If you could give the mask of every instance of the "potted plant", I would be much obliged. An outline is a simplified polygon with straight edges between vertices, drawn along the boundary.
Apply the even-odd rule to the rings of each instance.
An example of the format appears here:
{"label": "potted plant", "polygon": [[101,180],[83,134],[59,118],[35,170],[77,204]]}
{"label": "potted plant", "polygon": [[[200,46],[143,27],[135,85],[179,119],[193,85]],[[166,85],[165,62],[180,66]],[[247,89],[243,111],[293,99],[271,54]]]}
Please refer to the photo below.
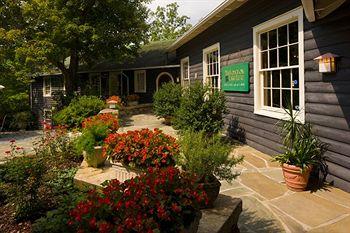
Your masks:
{"label": "potted plant", "polygon": [[174,117],[176,112],[179,108],[182,94],[182,89],[181,85],[172,83],[168,83],[166,84],[165,84],[154,94],[153,99],[153,107],[155,115],[159,117],[160,118],[164,118],[165,120],[164,124],[168,125],[171,125],[172,118]]}
{"label": "potted plant", "polygon": [[220,134],[215,134],[210,137],[204,132],[185,131],[179,140],[180,148],[180,153],[176,160],[177,164],[184,170],[191,173],[196,174],[198,178],[197,182],[203,185],[204,190],[207,194],[208,198],[208,203],[202,208],[212,208],[216,199],[217,199],[220,189],[221,184],[218,179],[225,180],[229,182],[236,178],[239,174],[232,171],[232,168],[242,161],[242,157],[237,158],[230,155],[232,148],[231,144],[224,141]]}
{"label": "potted plant", "polygon": [[120,109],[122,102],[121,98],[118,96],[113,96],[109,97],[106,101],[106,102],[108,105],[110,109]]}
{"label": "potted plant", "polygon": [[146,129],[130,131],[126,133],[121,133],[111,134],[105,139],[104,153],[109,156],[114,164],[120,163],[126,167],[136,170],[145,170],[150,167],[159,168],[169,167],[175,165],[175,156],[180,152],[177,144],[176,139],[163,133],[157,129],[152,130]]}
{"label": "potted plant", "polygon": [[119,127],[118,120],[114,115],[110,114],[100,114],[93,117],[88,118],[83,121],[82,128],[83,128],[81,136],[78,137],[76,143],[76,148],[78,152],[83,154],[86,161],[89,166],[97,168],[98,167],[103,166],[107,157],[102,152],[102,148],[103,142],[108,135],[113,132],[117,131]]}
{"label": "potted plant", "polygon": [[319,140],[318,137],[313,134],[311,124],[307,123],[303,124],[299,121],[297,117],[299,113],[294,111],[290,106],[286,111],[288,115],[288,120],[282,121],[279,124],[281,128],[281,135],[283,139],[284,148],[285,152],[274,157],[274,160],[281,164],[284,177],[287,187],[291,190],[296,191],[304,191],[307,186],[311,171],[318,166],[323,166],[324,157],[323,156],[327,149],[327,145]]}
{"label": "potted plant", "polygon": [[138,95],[134,94],[130,95],[128,95],[127,98],[127,102],[129,106],[134,106],[138,105],[138,102],[140,98]]}

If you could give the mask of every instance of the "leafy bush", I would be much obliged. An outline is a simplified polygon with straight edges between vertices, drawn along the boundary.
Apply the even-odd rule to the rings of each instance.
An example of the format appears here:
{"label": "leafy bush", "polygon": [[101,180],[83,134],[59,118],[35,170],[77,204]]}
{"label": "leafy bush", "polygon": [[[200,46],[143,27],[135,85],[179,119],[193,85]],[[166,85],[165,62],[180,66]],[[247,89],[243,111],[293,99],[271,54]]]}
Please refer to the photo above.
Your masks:
{"label": "leafy bush", "polygon": [[77,232],[165,232],[169,233],[174,232],[180,232],[194,220],[199,209],[199,203],[206,201],[206,195],[199,186],[195,183],[193,178],[180,173],[176,168],[171,167],[159,170],[148,169],[148,173],[127,181],[122,184],[117,180],[113,180],[104,188],[102,192],[91,192],[87,199],[79,204],[70,212],[71,218],[68,224]]}
{"label": "leafy bush", "polygon": [[298,111],[296,114],[290,106],[286,111],[289,117],[288,120],[279,122],[281,129],[281,136],[283,137],[283,141],[285,153],[275,156],[274,160],[282,164],[287,163],[285,164],[293,165],[299,167],[303,170],[307,169],[310,165],[314,165],[324,167],[324,156],[323,156],[327,149],[328,145],[320,141],[317,136],[312,133],[312,127],[310,123],[302,124],[298,119]]}
{"label": "leafy bush", "polygon": [[119,126],[118,120],[116,116],[108,113],[109,114],[101,114],[85,119],[82,124],[83,131],[81,136],[77,139],[76,144],[77,152],[81,154],[84,151],[88,152],[88,154],[93,154],[95,146],[102,146],[103,142],[108,135],[118,130]]}
{"label": "leafy bush", "polygon": [[[6,185],[8,201],[12,202],[16,208],[15,216],[19,220],[35,219],[43,215],[46,211],[56,207],[63,196],[72,191],[75,170],[70,170],[81,162],[81,158],[76,155],[73,149],[73,143],[66,134],[65,128],[58,128],[53,131],[45,131],[43,138],[35,145],[34,150],[35,153],[31,155],[24,155],[20,157],[14,157],[1,166],[0,173],[0,182]],[[10,155],[16,155],[19,153],[13,141],[11,147]]]}
{"label": "leafy bush", "polygon": [[184,94],[181,98],[181,102],[180,107],[176,114],[174,121],[174,126],[182,131],[186,130],[203,131],[209,134],[217,133],[221,130],[224,124],[223,117],[227,110],[226,105],[226,101],[225,97],[223,93],[218,91],[211,92],[208,87],[203,87],[201,84],[197,83],[195,85],[189,88],[184,90]]}
{"label": "leafy bush", "polygon": [[158,167],[156,168],[171,166],[175,164],[174,156],[178,154],[179,152],[178,146],[175,139],[161,132],[160,130],[156,129],[152,131],[148,129],[141,129],[143,130],[130,131],[126,133],[114,134],[110,134],[105,141],[104,152],[115,162],[120,162],[128,166],[141,169],[146,169],[149,167]]}
{"label": "leafy bush", "polygon": [[242,161],[243,158],[239,157],[240,158],[231,157],[230,153],[232,150],[232,145],[224,141],[220,135],[216,134],[209,137],[203,132],[186,131],[180,138],[179,142],[181,152],[177,158],[177,164],[181,166],[186,171],[196,174],[199,178],[201,182],[210,182],[213,178],[213,176],[230,181],[237,177],[238,173],[233,173],[232,168]]}
{"label": "leafy bush", "polygon": [[180,105],[180,101],[182,94],[182,87],[178,84],[168,83],[164,85],[154,94],[153,98],[154,102],[153,105],[154,113],[159,117],[174,117],[177,110],[179,109]]}
{"label": "leafy bush", "polygon": [[98,114],[101,110],[105,108],[105,103],[97,97],[93,96],[83,96],[78,98],[73,99],[71,103],[65,108],[60,111],[53,116],[53,120],[55,124],[68,126],[70,128],[80,127],[84,119],[91,116]]}

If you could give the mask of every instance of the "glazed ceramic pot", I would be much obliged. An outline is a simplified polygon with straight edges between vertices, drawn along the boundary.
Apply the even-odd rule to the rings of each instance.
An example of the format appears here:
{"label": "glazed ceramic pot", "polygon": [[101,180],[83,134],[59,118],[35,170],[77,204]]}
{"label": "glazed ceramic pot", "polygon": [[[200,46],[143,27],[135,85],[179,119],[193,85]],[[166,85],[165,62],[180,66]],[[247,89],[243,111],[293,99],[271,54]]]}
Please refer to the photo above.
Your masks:
{"label": "glazed ceramic pot", "polygon": [[282,167],[283,175],[287,186],[290,190],[298,192],[305,191],[307,187],[311,171],[312,171],[312,166],[310,166],[306,169],[304,169],[304,171],[299,167],[292,165],[287,164],[283,164]]}
{"label": "glazed ceramic pot", "polygon": [[102,148],[101,146],[97,146],[95,147],[94,148],[94,152],[91,154],[90,154],[85,151],[83,152],[84,158],[88,165],[88,166],[96,168],[103,166],[104,166],[106,159],[102,152]]}
{"label": "glazed ceramic pot", "polygon": [[220,190],[221,184],[218,179],[214,177],[213,181],[212,182],[204,183],[200,183],[203,185],[203,189],[206,193],[208,198],[208,204],[203,204],[201,205],[201,209],[205,209],[212,208],[214,207],[214,203],[218,197]]}

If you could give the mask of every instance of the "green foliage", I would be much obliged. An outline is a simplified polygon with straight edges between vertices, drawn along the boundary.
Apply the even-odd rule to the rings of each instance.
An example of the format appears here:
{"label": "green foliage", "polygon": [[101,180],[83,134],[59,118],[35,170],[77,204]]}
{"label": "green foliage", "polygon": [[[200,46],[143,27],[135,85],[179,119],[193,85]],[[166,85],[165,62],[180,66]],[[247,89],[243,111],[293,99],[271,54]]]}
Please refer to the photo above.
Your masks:
{"label": "green foliage", "polygon": [[108,126],[106,125],[101,124],[97,124],[83,130],[82,135],[77,139],[76,144],[76,148],[78,153],[80,154],[84,151],[85,151],[89,154],[93,154],[95,145],[96,146],[101,146],[103,142],[103,140],[107,137],[109,133]]}
{"label": "green foliage", "polygon": [[72,101],[68,106],[57,113],[53,115],[53,120],[55,124],[60,125],[65,125],[69,127],[69,128],[73,128],[80,127],[84,119],[91,116],[96,115],[100,111],[105,108],[105,102],[97,97],[93,96],[81,96],[83,97],[78,97],[72,100]]}
{"label": "green foliage", "polygon": [[201,182],[211,181],[213,175],[221,179],[228,180],[226,181],[230,182],[239,175],[231,170],[231,169],[244,159],[240,157],[236,158],[230,155],[232,149],[232,145],[224,140],[219,134],[215,134],[209,137],[203,132],[186,131],[180,138],[179,143],[181,152],[177,159],[177,164],[181,166],[185,170],[198,175]]}
{"label": "green foliage", "polygon": [[179,16],[178,10],[179,6],[176,2],[169,4],[165,7],[158,6],[155,12],[151,12],[151,21],[149,33],[150,35],[150,41],[155,41],[172,40],[176,39],[181,36],[193,26],[187,22],[189,18],[188,16]]}
{"label": "green foliage", "polygon": [[154,112],[158,117],[166,117],[168,116],[173,117],[179,108],[180,106],[180,102],[182,94],[182,90],[181,85],[178,84],[168,83],[164,85],[154,94],[153,98],[154,100],[153,106]]}
{"label": "green foliage", "polygon": [[176,114],[174,121],[174,126],[182,131],[185,130],[204,131],[209,134],[217,133],[221,130],[224,124],[223,116],[227,111],[226,105],[226,101],[225,97],[223,93],[219,91],[210,91],[208,87],[203,87],[200,83],[196,83],[195,85],[185,90],[181,99],[180,107]]}
{"label": "green foliage", "polygon": [[290,106],[286,111],[290,119],[279,122],[281,129],[281,134],[283,138],[285,153],[275,156],[274,160],[282,164],[286,163],[287,164],[297,166],[304,170],[311,165],[324,166],[324,156],[323,156],[327,149],[328,145],[320,141],[317,136],[312,133],[312,127],[310,123],[302,124],[298,119],[298,113],[295,113]]}
{"label": "green foliage", "polygon": [[76,190],[73,185],[73,178],[76,171],[75,167],[83,160],[75,154],[73,149],[73,143],[66,134],[58,129],[56,132],[46,132],[42,139],[35,147],[35,154],[28,156],[24,155],[20,157],[15,157],[9,160],[0,167],[0,182],[7,187],[6,195],[7,199],[15,205],[16,209],[15,215],[18,220],[32,220],[42,216],[46,211],[58,206],[64,196]]}
{"label": "green foliage", "polygon": [[148,17],[148,10],[146,4],[150,0],[119,0],[111,1],[37,0],[14,1],[10,0],[5,0],[0,2],[1,22],[0,39],[4,38],[6,50],[5,55],[10,66],[19,68],[17,74],[36,74],[51,71],[53,67],[60,69],[66,80],[67,91],[70,92],[73,80],[76,76],[79,64],[84,63],[88,64],[94,60],[108,58],[112,58],[121,61],[127,56],[134,55],[142,41],[146,40],[145,36],[148,26],[145,21]]}

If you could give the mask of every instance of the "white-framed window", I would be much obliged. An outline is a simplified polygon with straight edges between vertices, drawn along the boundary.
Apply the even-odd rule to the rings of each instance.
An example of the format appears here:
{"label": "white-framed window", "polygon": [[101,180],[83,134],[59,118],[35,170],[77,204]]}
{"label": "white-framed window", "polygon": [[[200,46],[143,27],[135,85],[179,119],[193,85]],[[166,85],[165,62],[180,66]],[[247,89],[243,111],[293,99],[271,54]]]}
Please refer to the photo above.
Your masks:
{"label": "white-framed window", "polygon": [[190,68],[189,57],[188,57],[181,59],[181,81],[182,85],[184,85],[184,81],[189,81],[190,77]]}
{"label": "white-framed window", "polygon": [[146,70],[139,70],[134,72],[134,81],[135,93],[146,93]]}
{"label": "white-framed window", "polygon": [[305,115],[304,102],[304,51],[303,12],[302,8],[298,8],[259,25],[253,28],[254,46],[254,113],[279,119],[283,119],[287,116],[284,109],[291,105],[295,111],[300,111],[298,117],[300,122],[304,122]]}
{"label": "white-framed window", "polygon": [[217,43],[203,50],[203,81],[204,85],[209,85],[209,87],[213,90],[219,90],[220,88],[221,83],[220,72],[220,43]]}
{"label": "white-framed window", "polygon": [[65,91],[65,87],[63,79],[63,77],[49,76],[47,76],[43,78],[43,96],[46,97],[51,97],[54,92]]}

